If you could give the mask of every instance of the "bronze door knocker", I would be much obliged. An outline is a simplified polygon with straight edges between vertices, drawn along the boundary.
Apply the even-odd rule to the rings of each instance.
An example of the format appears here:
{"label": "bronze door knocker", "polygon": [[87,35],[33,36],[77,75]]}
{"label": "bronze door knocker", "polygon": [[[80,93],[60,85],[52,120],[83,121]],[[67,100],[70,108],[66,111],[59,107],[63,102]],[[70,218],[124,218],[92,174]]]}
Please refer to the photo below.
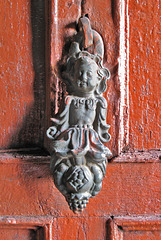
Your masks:
{"label": "bronze door knocker", "polygon": [[93,197],[98,194],[101,189],[102,181],[106,171],[107,159],[112,156],[111,152],[103,143],[110,141],[110,136],[108,132],[110,126],[106,124],[106,116],[107,104],[105,98],[101,95],[106,89],[106,82],[110,77],[110,73],[108,69],[103,66],[103,62],[104,48],[101,36],[95,31],[91,29],[90,23],[88,17],[82,17],[79,21],[79,31],[75,39],[71,44],[65,64],[65,69],[62,74],[62,80],[66,83],[67,87],[68,95],[65,96],[63,110],[53,118],[51,118],[53,125],[47,131],[47,135],[52,141],[52,145],[51,168],[55,185],[65,197],[71,209],[75,212],[82,212],[91,197]]}

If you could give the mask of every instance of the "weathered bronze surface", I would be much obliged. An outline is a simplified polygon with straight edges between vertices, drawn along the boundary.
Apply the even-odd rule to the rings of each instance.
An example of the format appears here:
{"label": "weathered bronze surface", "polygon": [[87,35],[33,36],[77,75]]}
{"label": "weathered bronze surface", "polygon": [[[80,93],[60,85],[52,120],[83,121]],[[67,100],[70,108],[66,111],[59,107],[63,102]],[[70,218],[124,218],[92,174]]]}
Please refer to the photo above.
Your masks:
{"label": "weathered bronze surface", "polygon": [[106,170],[107,160],[111,155],[111,153],[109,149],[102,144],[110,140],[110,136],[108,132],[110,126],[106,124],[106,112],[107,104],[105,98],[100,95],[106,90],[106,82],[110,77],[110,71],[102,65],[104,50],[103,42],[101,36],[95,31],[91,29],[90,23],[88,17],[84,17],[79,19],[79,30],[72,43],[71,44],[68,55],[65,62],[65,69],[62,74],[62,80],[66,83],[68,93],[64,100],[63,110],[52,119],[53,125],[47,131],[47,135],[52,141],[52,147],[51,168],[55,184],[58,189],[65,197],[71,209],[75,212],[82,212],[88,202],[89,198],[93,197],[98,194],[101,189],[103,178]]}

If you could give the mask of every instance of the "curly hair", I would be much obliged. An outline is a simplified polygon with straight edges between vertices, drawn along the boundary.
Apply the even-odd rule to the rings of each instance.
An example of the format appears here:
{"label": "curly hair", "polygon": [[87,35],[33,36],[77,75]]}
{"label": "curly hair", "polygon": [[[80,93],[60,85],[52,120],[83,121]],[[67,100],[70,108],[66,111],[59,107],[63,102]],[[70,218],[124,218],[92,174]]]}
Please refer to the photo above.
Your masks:
{"label": "curly hair", "polygon": [[75,41],[71,46],[68,57],[66,61],[66,68],[62,75],[63,79],[66,83],[68,92],[72,92],[71,85],[72,82],[74,78],[75,70],[75,66],[78,60],[82,59],[83,60],[91,59],[93,62],[97,64],[98,68],[97,75],[98,73],[98,78],[101,83],[102,87],[102,90],[96,91],[96,94],[100,94],[104,92],[106,89],[106,80],[110,78],[110,74],[109,70],[102,65],[102,59],[99,55],[95,55],[90,53],[86,51],[81,51],[78,47],[77,43]]}

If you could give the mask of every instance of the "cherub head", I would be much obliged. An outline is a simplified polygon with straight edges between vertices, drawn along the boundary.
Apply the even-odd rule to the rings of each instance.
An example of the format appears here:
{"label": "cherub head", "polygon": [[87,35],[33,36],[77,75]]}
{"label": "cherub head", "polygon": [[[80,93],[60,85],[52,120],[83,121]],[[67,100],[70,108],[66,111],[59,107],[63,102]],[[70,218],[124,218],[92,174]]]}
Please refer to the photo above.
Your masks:
{"label": "cherub head", "polygon": [[106,84],[107,78],[108,80],[110,76],[110,72],[107,69],[102,66],[101,58],[98,56],[93,55],[86,51],[80,51],[78,47],[75,42],[75,49],[74,51],[70,51],[70,56],[67,61],[67,66],[66,71],[64,75],[66,79],[68,82],[68,90],[70,94],[78,95],[84,96],[93,94],[95,95],[99,95],[105,91],[106,89]]}
{"label": "cherub head", "polygon": [[79,59],[75,62],[74,71],[74,77],[72,80],[72,84],[74,88],[75,91],[80,92],[83,94],[93,93],[97,87],[99,83],[98,72],[98,66],[95,61],[90,58],[86,56],[85,56],[78,58]]}

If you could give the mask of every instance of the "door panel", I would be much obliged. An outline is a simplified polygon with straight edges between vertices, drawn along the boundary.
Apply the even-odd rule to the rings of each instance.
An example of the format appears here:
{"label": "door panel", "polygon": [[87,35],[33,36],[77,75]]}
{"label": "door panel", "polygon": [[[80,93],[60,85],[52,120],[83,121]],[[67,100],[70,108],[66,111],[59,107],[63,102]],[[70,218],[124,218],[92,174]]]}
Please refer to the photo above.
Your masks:
{"label": "door panel", "polygon": [[[113,240],[136,239],[161,239],[160,219],[159,215],[161,211],[160,203],[161,195],[160,189],[161,183],[160,161],[161,157],[160,144],[160,95],[161,91],[159,69],[159,23],[160,7],[157,1],[125,1],[121,0],[73,1],[59,1],[55,0],[47,1],[42,0],[24,1],[11,1],[1,2],[1,61],[3,62],[1,74],[1,102],[0,173],[0,239],[5,240],[15,239],[64,240],[70,239],[87,240],[99,240],[108,239]],[[69,46],[68,40],[76,31],[76,22],[82,14],[88,14],[93,28],[101,34],[105,45],[105,54],[104,65],[110,69],[112,77],[108,83],[108,88],[104,95],[108,103],[108,110],[107,123],[111,125],[110,133],[113,139],[107,145],[113,152],[113,157],[109,162],[101,191],[95,198],[91,200],[82,214],[74,214],[68,207],[67,203],[61,193],[55,188],[50,170],[50,156],[44,149],[45,131],[50,124],[49,120],[59,109],[65,88],[58,76],[58,63],[67,51]],[[50,145],[45,139],[45,147]]]}
{"label": "door panel", "polygon": [[23,216],[19,217],[0,217],[0,236],[2,240],[18,240],[16,239],[23,240],[51,240],[52,238],[52,219],[48,217],[42,218],[44,217],[35,218],[37,217],[28,217]]}
{"label": "door panel", "polygon": [[50,80],[51,92],[50,96],[51,102],[51,115],[55,114],[58,110],[63,96],[65,92],[64,85],[61,80],[58,76],[58,71],[57,67],[59,62],[64,55],[69,49],[69,40],[76,32],[76,24],[78,20],[83,14],[87,14],[90,19],[92,29],[94,29],[100,34],[103,39],[105,46],[105,53],[104,66],[110,69],[113,78],[109,81],[108,85],[108,89],[103,96],[107,99],[108,105],[107,109],[108,113],[107,117],[107,121],[111,126],[111,133],[113,137],[107,145],[112,149],[114,156],[118,150],[118,140],[119,130],[118,126],[119,116],[119,108],[118,110],[119,102],[119,95],[117,70],[118,66],[117,61],[119,44],[118,39],[118,30],[119,22],[113,21],[113,16],[117,17],[118,14],[117,3],[115,9],[111,3],[111,0],[101,1],[74,1],[62,1],[52,0],[51,11],[51,47],[50,52],[51,56],[50,61],[50,68],[52,72]]}
{"label": "door panel", "polygon": [[6,228],[1,228],[0,231],[1,231],[0,235],[1,239],[11,240],[16,239],[32,240],[36,239],[36,234],[35,230],[30,230],[20,229],[16,228],[18,229]]}
{"label": "door panel", "polygon": [[152,239],[159,240],[161,237],[161,219],[158,217],[132,217],[126,217],[124,218],[120,217],[116,217],[116,218],[108,220],[107,225],[108,233],[112,240],[116,239],[119,240],[145,240],[143,239],[154,240]]}

